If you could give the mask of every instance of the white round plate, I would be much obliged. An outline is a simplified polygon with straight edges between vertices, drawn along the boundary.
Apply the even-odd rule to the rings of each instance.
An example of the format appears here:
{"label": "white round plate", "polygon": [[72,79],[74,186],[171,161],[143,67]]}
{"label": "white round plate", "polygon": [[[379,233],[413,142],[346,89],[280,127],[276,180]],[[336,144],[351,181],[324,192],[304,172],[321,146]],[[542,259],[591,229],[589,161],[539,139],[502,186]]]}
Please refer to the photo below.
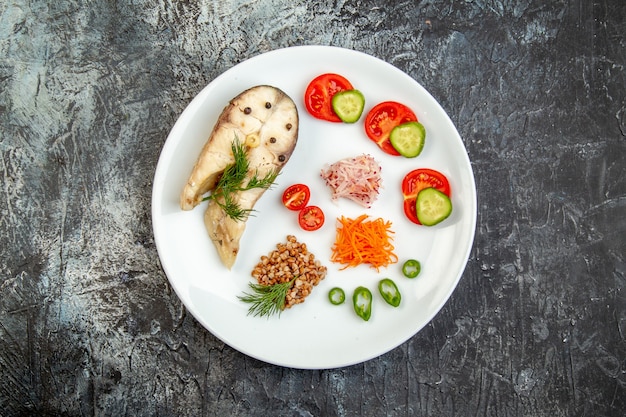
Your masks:
{"label": "white round plate", "polygon": [[[398,346],[417,333],[437,314],[453,292],[465,268],[473,241],[476,221],[476,192],[472,168],[460,136],[444,110],[424,88],[405,73],[383,61],[360,52],[327,46],[302,46],[277,50],[257,56],[239,64],[216,78],[193,99],[172,129],[162,150],[154,178],[152,201],[153,226],[156,244],[163,268],[172,286],[186,307],[203,326],[228,345],[250,356],[269,363],[293,368],[314,369],[336,368],[358,363],[378,356]],[[256,214],[248,220],[237,261],[231,271],[222,265],[203,225],[204,203],[190,212],[179,209],[179,196],[200,151],[208,137],[219,114],[231,99],[247,88],[261,84],[273,85],[286,92],[297,104],[300,118],[299,139],[294,152],[273,187],[264,194],[255,207]],[[344,75],[366,98],[365,115],[376,103],[389,100],[399,101],[412,108],[427,131],[426,144],[420,156],[411,159],[386,155],[364,133],[363,120],[351,125],[326,122],[311,117],[304,108],[303,97],[306,86],[315,76],[328,72]],[[328,269],[327,276],[303,303],[270,318],[247,315],[249,306],[236,298],[248,290],[252,269],[262,256],[272,251],[289,234],[295,235]],[[341,265],[330,262],[331,248],[335,240],[336,218],[342,215],[354,218],[364,213],[391,221],[396,253],[401,261],[378,272],[365,265],[340,271]],[[451,184],[453,209],[452,216],[431,228],[412,224],[404,217],[400,185],[404,175],[415,168],[433,168],[445,174]],[[331,194],[319,174],[323,167],[340,159],[362,154],[372,155],[382,166],[383,188],[371,209],[365,209],[350,200],[331,201]],[[311,203],[325,210],[326,222],[317,232],[305,232],[298,227],[297,215],[282,206],[281,194],[292,183],[306,183],[311,189]],[[354,313],[351,302],[352,290],[359,286],[369,287],[375,295],[371,320],[365,322]],[[394,279],[402,294],[402,303],[397,309],[387,305],[377,293],[377,282],[384,277]],[[400,264],[410,257],[422,263],[422,273],[415,279],[404,278]],[[346,302],[338,307],[329,303],[327,293],[335,285],[346,290]]]}

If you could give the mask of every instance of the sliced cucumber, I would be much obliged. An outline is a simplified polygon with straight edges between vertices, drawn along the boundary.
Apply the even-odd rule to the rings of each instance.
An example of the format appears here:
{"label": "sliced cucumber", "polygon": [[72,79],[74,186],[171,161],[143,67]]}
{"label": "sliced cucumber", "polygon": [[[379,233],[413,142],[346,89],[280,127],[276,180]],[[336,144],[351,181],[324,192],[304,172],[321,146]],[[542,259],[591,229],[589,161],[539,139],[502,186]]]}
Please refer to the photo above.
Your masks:
{"label": "sliced cucumber", "polygon": [[334,95],[333,96],[331,101],[333,110],[342,121],[346,123],[354,123],[358,121],[363,111],[365,104],[365,99],[362,93],[358,90],[347,90],[339,92]]}
{"label": "sliced cucumber", "polygon": [[392,145],[401,155],[411,158],[418,156],[421,152],[424,146],[426,134],[424,126],[418,122],[407,122],[402,124],[401,124],[392,129],[389,138]]}
{"label": "sliced cucumber", "polygon": [[432,226],[437,224],[448,218],[452,211],[452,204],[450,198],[442,192],[434,188],[425,188],[418,193],[416,204],[417,217],[421,224],[427,226]]}

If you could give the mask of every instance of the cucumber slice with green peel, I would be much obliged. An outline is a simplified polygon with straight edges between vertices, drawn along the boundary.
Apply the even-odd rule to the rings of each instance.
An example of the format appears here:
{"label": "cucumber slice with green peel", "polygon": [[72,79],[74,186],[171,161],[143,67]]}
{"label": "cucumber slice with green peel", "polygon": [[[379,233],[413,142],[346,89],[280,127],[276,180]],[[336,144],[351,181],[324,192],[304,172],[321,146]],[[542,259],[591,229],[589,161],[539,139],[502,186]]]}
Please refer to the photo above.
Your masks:
{"label": "cucumber slice with green peel", "polygon": [[424,127],[421,123],[414,121],[416,122],[407,122],[399,125],[392,129],[389,139],[393,147],[403,156],[410,158],[418,156],[421,152],[424,146],[426,133]]}
{"label": "cucumber slice with green peel", "polygon": [[432,226],[437,224],[448,218],[452,211],[452,204],[450,198],[442,192],[434,188],[425,188],[418,193],[416,203],[416,207],[417,217],[421,224],[427,226]]}
{"label": "cucumber slice with green peel", "polygon": [[358,90],[352,89],[354,90],[345,90],[337,93],[333,96],[331,101],[333,110],[338,117],[345,123],[354,123],[358,121],[363,111],[365,104],[365,99],[362,93]]}

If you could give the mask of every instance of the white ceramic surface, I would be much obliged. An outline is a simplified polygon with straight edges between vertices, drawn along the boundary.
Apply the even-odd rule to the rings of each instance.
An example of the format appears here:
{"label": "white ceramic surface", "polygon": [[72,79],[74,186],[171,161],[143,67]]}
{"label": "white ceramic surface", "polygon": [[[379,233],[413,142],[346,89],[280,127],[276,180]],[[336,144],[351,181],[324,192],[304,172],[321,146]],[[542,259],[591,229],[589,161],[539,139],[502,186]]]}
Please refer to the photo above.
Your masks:
{"label": "white ceramic surface", "polygon": [[[172,286],[186,307],[205,328],[230,346],[252,357],[281,366],[310,369],[336,368],[361,362],[378,356],[398,346],[417,333],[435,316],[453,292],[465,268],[473,241],[476,221],[476,190],[469,158],[456,128],[436,100],[418,83],[402,71],[383,61],[359,52],[326,46],[301,46],[272,51],[252,58],[223,73],[201,91],[184,111],[170,133],[162,150],[154,178],[152,208],[154,234],[161,263]],[[222,265],[203,225],[204,204],[187,213],[179,209],[179,196],[193,165],[219,114],[231,98],[248,88],[260,84],[274,85],[290,95],[299,108],[300,122],[298,146],[273,187],[257,203],[255,216],[249,219],[236,264],[230,271]],[[366,97],[365,113],[378,102],[389,100],[399,101],[412,108],[428,132],[425,147],[420,157],[410,159],[386,155],[365,136],[362,120],[353,125],[329,123],[315,119],[308,114],[303,103],[304,90],[311,79],[324,72],[335,72],[348,78]],[[289,234],[293,234],[328,267],[327,277],[302,304],[269,319],[247,316],[248,306],[237,299],[252,280],[250,273],[260,257],[274,249]],[[393,221],[395,250],[401,261],[379,272],[366,266],[339,271],[341,266],[330,262],[331,247],[335,238],[335,219],[340,216],[356,217],[363,213]],[[452,190],[453,213],[446,221],[432,228],[414,225],[404,218],[400,183],[406,173],[419,167],[439,170],[448,177]],[[382,165],[383,187],[378,200],[369,210],[347,200],[333,203],[319,173],[325,164],[364,153],[370,154]],[[326,223],[319,231],[303,232],[297,225],[297,215],[281,206],[281,193],[292,183],[305,183],[312,189],[311,203],[325,210]],[[374,294],[373,316],[367,323],[355,315],[350,302],[352,290],[361,285],[369,287]],[[376,291],[378,280],[384,277],[392,278],[401,290],[403,298],[400,307],[394,308],[385,304]],[[422,263],[422,273],[416,279],[406,279],[401,272],[401,262],[410,257]],[[328,290],[336,285],[346,290],[347,302],[340,306],[332,306],[327,299]]]}

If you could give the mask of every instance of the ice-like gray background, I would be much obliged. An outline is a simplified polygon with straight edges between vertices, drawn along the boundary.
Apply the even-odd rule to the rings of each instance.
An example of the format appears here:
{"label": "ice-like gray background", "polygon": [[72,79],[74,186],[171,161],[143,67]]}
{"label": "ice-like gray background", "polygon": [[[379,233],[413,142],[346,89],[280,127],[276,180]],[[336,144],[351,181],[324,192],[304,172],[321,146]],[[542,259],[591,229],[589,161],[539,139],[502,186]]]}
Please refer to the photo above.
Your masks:
{"label": "ice-like gray background", "polygon": [[[172,2],[167,0],[79,1],[3,0],[0,11],[0,416],[45,415],[169,416],[232,415],[329,416],[621,416],[626,408],[626,85],[626,2],[619,0],[488,0],[366,1],[237,0]],[[402,346],[369,362],[336,370],[308,371],[280,368],[251,359],[220,342],[187,314],[160,268],[152,234],[150,212],[151,183],[159,153],[168,133],[185,106],[212,79],[246,58],[281,47],[312,44],[331,45],[359,50],[388,61],[411,75],[431,92],[449,114],[462,135],[476,175],[479,213],[474,248],[458,289],[432,323]]]}

